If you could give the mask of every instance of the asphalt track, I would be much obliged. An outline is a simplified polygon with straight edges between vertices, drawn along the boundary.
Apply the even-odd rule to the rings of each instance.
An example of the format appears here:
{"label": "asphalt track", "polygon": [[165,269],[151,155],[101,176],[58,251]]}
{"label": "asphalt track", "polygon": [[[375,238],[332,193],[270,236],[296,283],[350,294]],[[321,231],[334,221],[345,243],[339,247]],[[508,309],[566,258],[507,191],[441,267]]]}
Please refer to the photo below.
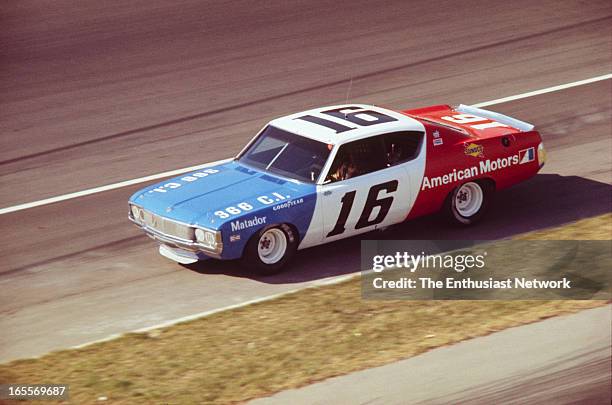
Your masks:
{"label": "asphalt track", "polygon": [[[440,103],[476,103],[611,73],[612,11],[609,1],[529,1],[495,2],[475,1],[430,3],[353,1],[344,5],[334,1],[279,2],[274,6],[240,2],[161,1],[47,2],[26,0],[4,2],[1,13],[0,130],[0,208],[233,156],[268,119],[312,107],[346,102],[350,77],[353,83],[347,100],[397,108],[409,108]],[[292,268],[283,275],[261,279],[242,272],[235,263],[210,261],[187,269],[158,256],[155,245],[127,222],[126,200],[141,184],[0,216],[0,361],[32,356],[301,287],[324,279],[358,270],[359,237],[300,252]],[[525,184],[498,194],[486,221],[471,229],[452,229],[436,216],[407,223],[375,237],[394,239],[479,239],[500,238],[611,211],[612,158],[611,79],[489,107],[535,124],[542,132],[550,159],[541,174]]]}
{"label": "asphalt track", "polygon": [[567,316],[563,316],[524,326],[510,329],[434,350],[399,362],[330,379],[301,388],[282,392],[270,397],[251,401],[251,405],[268,405],[283,404],[302,405],[351,404],[355,405],[446,404],[476,405],[481,404],[584,404],[593,405],[610,403],[611,370],[610,363],[612,359],[610,347],[612,314],[610,305]]}

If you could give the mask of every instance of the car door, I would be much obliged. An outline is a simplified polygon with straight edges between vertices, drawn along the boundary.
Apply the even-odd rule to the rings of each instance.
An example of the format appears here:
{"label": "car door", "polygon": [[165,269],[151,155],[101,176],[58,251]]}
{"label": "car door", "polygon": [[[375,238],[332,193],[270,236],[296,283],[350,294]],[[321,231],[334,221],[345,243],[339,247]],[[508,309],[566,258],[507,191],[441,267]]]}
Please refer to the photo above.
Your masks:
{"label": "car door", "polygon": [[[378,135],[341,145],[325,181],[318,189],[322,205],[323,215],[323,243],[366,232],[403,221],[408,213],[411,198],[407,198],[411,193],[410,177],[404,165],[389,165],[382,136]],[[358,171],[353,177],[332,179],[332,176],[345,160],[351,160],[353,164],[360,166]]]}

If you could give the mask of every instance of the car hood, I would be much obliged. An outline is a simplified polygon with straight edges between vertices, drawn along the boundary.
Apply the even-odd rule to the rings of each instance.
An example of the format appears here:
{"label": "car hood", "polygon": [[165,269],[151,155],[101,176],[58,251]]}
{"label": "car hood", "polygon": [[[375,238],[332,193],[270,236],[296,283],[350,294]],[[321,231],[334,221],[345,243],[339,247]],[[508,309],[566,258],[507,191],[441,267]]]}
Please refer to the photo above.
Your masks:
{"label": "car hood", "polygon": [[132,195],[130,202],[158,215],[188,224],[217,229],[225,222],[237,218],[238,214],[230,215],[226,218],[220,218],[226,214],[214,215],[218,211],[224,212],[229,206],[239,209],[237,204],[244,203],[254,208],[242,213],[253,213],[260,209],[314,193],[316,189],[314,185],[286,179],[232,161],[224,164],[207,167],[145,188]]}

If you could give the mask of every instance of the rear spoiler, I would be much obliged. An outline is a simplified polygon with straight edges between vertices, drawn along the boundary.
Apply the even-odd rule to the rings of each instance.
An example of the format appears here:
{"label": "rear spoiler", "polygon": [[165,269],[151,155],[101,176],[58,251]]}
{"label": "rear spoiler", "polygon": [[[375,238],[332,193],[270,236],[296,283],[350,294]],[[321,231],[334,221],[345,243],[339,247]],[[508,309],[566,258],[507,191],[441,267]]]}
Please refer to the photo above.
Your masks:
{"label": "rear spoiler", "polygon": [[527,122],[523,121],[495,112],[471,106],[461,104],[453,109],[456,111],[462,113],[474,115],[485,118],[505,124],[518,129],[524,132],[533,130],[534,125]]}

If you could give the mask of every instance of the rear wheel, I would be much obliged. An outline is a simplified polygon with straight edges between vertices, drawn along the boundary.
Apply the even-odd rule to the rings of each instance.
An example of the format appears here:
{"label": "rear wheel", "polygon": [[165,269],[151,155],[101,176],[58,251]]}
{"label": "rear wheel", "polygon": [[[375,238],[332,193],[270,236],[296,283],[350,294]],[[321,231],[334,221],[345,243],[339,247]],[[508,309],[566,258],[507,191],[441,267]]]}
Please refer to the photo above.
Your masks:
{"label": "rear wheel", "polygon": [[446,203],[446,212],[451,221],[460,225],[470,225],[481,219],[484,214],[489,203],[490,197],[492,193],[492,188],[487,182],[467,182],[454,189],[449,196]]}
{"label": "rear wheel", "polygon": [[251,238],[246,246],[242,261],[244,266],[255,271],[260,274],[265,275],[271,275],[280,272],[283,268],[291,259],[297,249],[297,236],[294,231],[289,225],[281,225],[262,229]]}

